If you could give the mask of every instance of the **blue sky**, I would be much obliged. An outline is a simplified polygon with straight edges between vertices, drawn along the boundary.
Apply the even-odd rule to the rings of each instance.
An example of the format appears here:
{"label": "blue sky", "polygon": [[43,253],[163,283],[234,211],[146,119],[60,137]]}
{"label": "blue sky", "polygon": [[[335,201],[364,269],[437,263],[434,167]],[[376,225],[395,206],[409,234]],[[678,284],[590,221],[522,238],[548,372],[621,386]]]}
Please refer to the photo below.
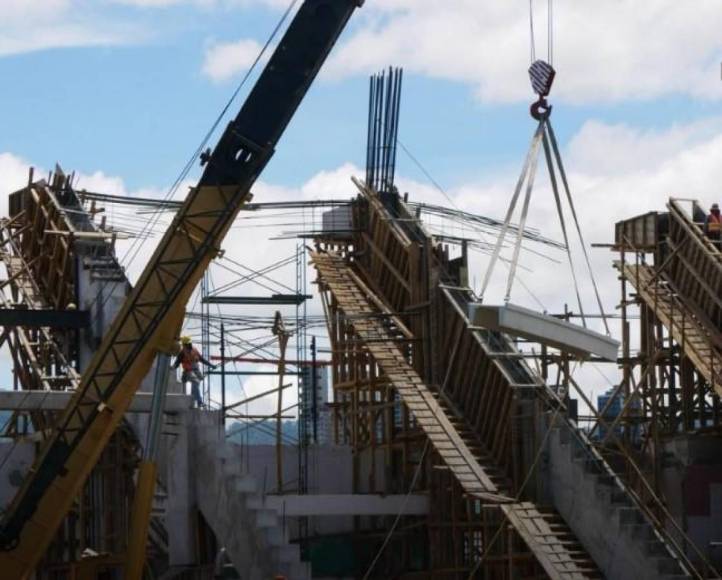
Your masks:
{"label": "blue sky", "polygon": [[[114,23],[118,37],[107,41],[77,40],[79,46],[32,50],[0,57],[0,74],[6,81],[0,99],[1,116],[0,149],[47,168],[56,162],[85,173],[99,171],[122,178],[129,189],[163,187],[173,179],[227,98],[241,74],[240,70],[218,83],[203,73],[204,58],[210,46],[250,38],[262,44],[282,11],[259,3],[138,1],[129,6],[111,2],[74,2],[56,1],[63,6],[59,26],[76,20],[78,11],[88,11],[88,27]],[[473,80],[439,78],[439,73],[424,74],[412,63],[407,71],[401,129],[402,138],[430,168],[439,181],[450,187],[481,178],[497,167],[517,163],[525,151],[533,124],[526,113],[530,97],[485,101],[478,98]],[[359,70],[340,78],[322,78],[313,88],[286,135],[264,179],[280,185],[293,186],[304,182],[319,171],[350,161],[361,166],[364,153],[367,71]],[[717,101],[664,92],[654,99],[624,98],[609,102],[576,102],[559,104],[554,118],[562,140],[567,140],[591,118],[608,123],[629,123],[639,128],[661,128],[715,114]],[[369,0],[343,36],[348,46],[367,30],[383,30],[384,25],[391,27],[398,13],[384,11],[385,0]],[[525,52],[510,60],[521,64],[507,73],[518,83],[526,83]],[[403,64],[407,54],[390,52],[388,61],[379,56],[377,69],[384,64]],[[558,85],[565,85],[568,73],[560,67]],[[518,47],[529,43],[528,34],[519,34]],[[514,12],[522,21],[527,16],[523,9]],[[399,159],[403,171],[407,160]],[[473,50],[461,44],[459,50]]]}
{"label": "blue sky", "polygon": [[[0,197],[20,185],[28,163],[48,170],[57,162],[82,174],[81,185],[117,193],[159,195],[177,176],[288,4],[283,0],[0,0],[0,79]],[[356,15],[290,126],[256,190],[260,201],[304,197],[337,197],[354,193],[348,178],[364,166],[368,75],[392,64],[406,69],[400,137],[462,208],[498,217],[503,215],[535,125],[527,113],[532,97],[527,78],[530,48],[528,2],[500,0],[369,0]],[[714,0],[684,3],[673,0],[650,0],[641,10],[639,0],[621,0],[601,4],[578,0],[555,1],[554,63],[559,72],[552,96],[554,123],[562,143],[588,242],[609,242],[615,220],[662,207],[670,194],[698,197],[706,202],[722,197],[721,81],[722,43],[722,10]],[[549,274],[548,265],[528,261],[529,275],[542,300],[555,310],[571,297]],[[399,158],[400,186],[418,200],[446,203],[402,152]],[[541,178],[530,224],[557,238],[558,230],[546,184]],[[594,252],[593,259],[607,308],[614,306],[618,291],[609,253]],[[533,0],[537,29],[537,57],[546,57],[546,2]],[[236,256],[253,268],[286,249]],[[479,276],[486,264],[484,256],[476,256],[472,267]],[[248,232],[227,244],[235,249],[248,243]]]}

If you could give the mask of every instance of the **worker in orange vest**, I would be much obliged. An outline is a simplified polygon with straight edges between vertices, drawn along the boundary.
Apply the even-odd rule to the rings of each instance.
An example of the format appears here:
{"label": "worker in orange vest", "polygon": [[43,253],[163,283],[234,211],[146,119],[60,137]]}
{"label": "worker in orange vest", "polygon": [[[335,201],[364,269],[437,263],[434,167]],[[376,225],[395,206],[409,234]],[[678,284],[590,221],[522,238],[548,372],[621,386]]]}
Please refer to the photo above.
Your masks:
{"label": "worker in orange vest", "polygon": [[198,350],[194,348],[191,337],[186,336],[181,337],[181,349],[176,358],[172,368],[176,369],[181,365],[183,371],[181,379],[185,389],[186,382],[191,382],[191,394],[193,401],[199,408],[203,408],[203,400],[200,391],[200,383],[203,379],[203,375],[200,368],[201,363],[211,368],[216,368],[216,366],[205,359]]}
{"label": "worker in orange vest", "polygon": [[713,243],[716,247],[720,248],[720,243],[722,236],[722,218],[720,214],[719,204],[715,203],[711,206],[710,213],[705,220],[705,233],[707,236]]}

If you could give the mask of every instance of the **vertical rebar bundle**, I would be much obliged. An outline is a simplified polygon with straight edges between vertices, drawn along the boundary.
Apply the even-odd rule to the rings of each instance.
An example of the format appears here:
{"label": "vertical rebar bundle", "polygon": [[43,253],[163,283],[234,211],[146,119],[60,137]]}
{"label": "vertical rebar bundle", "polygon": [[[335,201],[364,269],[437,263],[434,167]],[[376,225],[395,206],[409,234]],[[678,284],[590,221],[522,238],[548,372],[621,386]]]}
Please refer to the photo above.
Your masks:
{"label": "vertical rebar bundle", "polygon": [[366,172],[366,183],[376,191],[389,193],[394,191],[394,184],[400,111],[400,105],[403,74],[403,70],[399,68],[389,68],[388,73],[383,72],[370,78],[368,137]]}

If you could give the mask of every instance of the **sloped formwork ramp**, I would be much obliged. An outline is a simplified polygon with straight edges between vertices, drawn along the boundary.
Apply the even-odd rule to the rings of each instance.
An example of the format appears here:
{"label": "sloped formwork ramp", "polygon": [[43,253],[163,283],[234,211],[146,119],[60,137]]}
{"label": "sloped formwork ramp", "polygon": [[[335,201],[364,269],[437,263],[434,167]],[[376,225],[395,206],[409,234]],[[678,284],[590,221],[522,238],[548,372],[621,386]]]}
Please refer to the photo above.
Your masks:
{"label": "sloped formwork ramp", "polygon": [[477,459],[432,391],[410,364],[382,322],[384,313],[368,299],[357,277],[340,255],[316,252],[311,255],[319,274],[321,282],[331,292],[346,316],[353,320],[353,325],[357,334],[413,415],[432,445],[469,497],[499,506],[508,523],[524,542],[539,565],[550,578],[576,580],[600,577],[598,570],[591,559],[573,538],[573,534],[559,517],[550,523],[550,513],[529,502],[521,502],[509,496],[507,491],[499,488],[488,471],[490,466],[482,463]]}

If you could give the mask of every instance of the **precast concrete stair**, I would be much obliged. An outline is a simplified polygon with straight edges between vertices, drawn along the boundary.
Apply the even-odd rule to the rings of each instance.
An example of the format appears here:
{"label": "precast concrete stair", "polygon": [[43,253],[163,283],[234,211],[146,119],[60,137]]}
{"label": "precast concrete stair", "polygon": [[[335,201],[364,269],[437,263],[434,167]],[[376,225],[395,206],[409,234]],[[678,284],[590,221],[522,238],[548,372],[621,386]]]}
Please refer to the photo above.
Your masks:
{"label": "precast concrete stair", "polygon": [[642,510],[637,507],[631,495],[600,456],[593,452],[588,442],[566,422],[560,420],[553,428],[549,438],[549,467],[551,482],[550,488],[556,508],[607,578],[617,580],[674,580],[692,577],[674,556],[671,549]]}
{"label": "precast concrete stair", "polygon": [[289,543],[286,526],[278,511],[266,506],[257,480],[244,471],[238,459],[239,455],[233,443],[229,443],[220,435],[216,413],[196,412],[194,419],[196,470],[196,492],[199,509],[217,537],[220,544],[224,546],[242,580],[265,580],[280,575],[296,580],[311,579],[311,564],[301,561],[299,545]]}

